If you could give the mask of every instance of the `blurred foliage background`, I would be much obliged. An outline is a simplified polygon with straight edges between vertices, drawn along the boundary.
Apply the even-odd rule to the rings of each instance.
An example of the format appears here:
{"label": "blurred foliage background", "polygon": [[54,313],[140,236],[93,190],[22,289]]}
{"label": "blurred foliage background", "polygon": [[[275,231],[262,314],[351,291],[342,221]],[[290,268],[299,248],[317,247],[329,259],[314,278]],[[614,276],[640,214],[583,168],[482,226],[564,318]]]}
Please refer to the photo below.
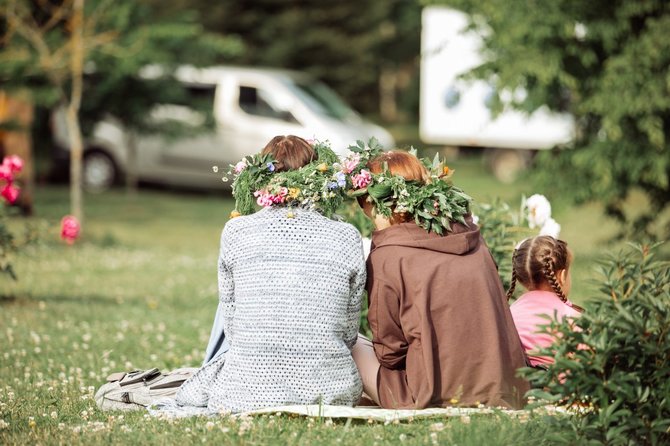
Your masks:
{"label": "blurred foliage background", "polygon": [[[483,39],[484,63],[468,75],[490,81],[498,94],[492,108],[497,113],[509,106],[530,112],[544,105],[575,116],[578,136],[569,147],[541,153],[535,160],[532,183],[551,197],[575,203],[602,202],[608,215],[620,223],[620,237],[664,239],[670,232],[670,153],[667,136],[670,131],[670,43],[666,32],[670,25],[670,4],[662,0],[572,2],[568,0],[550,2],[486,0],[388,0],[344,0],[336,2],[255,0],[247,1],[224,0],[213,3],[202,0],[136,1],[87,0],[86,7],[94,12],[96,36],[110,39],[89,59],[110,74],[96,78],[82,99],[82,127],[85,134],[102,110],[111,107],[137,125],[148,107],[179,87],[143,90],[132,82],[132,74],[145,63],[241,64],[305,70],[330,85],[360,112],[393,128],[400,146],[419,143],[415,126],[418,119],[421,10],[425,5],[443,5],[469,13],[472,27]],[[6,39],[0,41],[0,76],[4,88],[29,87],[37,103],[53,103],[56,93],[47,87],[48,77],[64,67],[62,59],[40,69],[36,56]],[[11,3],[31,7],[37,23],[50,23],[49,43],[65,39],[69,22],[50,18],[43,5],[64,5],[68,0],[5,1],[2,5],[5,18]],[[43,119],[35,124],[38,139],[45,141],[35,147],[48,152],[47,127]],[[522,88],[526,93],[505,104],[500,93]],[[0,34],[11,31],[6,20],[0,20]]]}

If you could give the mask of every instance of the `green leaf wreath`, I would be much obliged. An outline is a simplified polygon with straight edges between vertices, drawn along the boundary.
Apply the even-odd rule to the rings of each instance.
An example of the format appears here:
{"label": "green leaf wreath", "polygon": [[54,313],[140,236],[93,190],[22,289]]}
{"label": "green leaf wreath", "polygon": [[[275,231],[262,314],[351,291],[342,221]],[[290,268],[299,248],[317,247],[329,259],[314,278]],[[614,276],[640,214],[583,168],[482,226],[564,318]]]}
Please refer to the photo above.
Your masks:
{"label": "green leaf wreath", "polygon": [[[367,146],[360,141],[354,146],[348,148],[360,158],[359,168],[352,170],[352,179],[358,173],[364,172],[372,177],[367,187],[350,189],[349,195],[354,197],[367,195],[367,200],[374,204],[376,212],[388,218],[392,217],[394,213],[404,213],[412,215],[416,224],[427,230],[441,235],[451,231],[451,222],[458,222],[465,224],[465,216],[470,213],[471,197],[451,183],[453,172],[437,154],[432,161],[426,158],[420,159],[428,171],[430,179],[427,184],[414,181],[408,181],[400,175],[391,175],[385,162],[382,172],[378,174],[369,173],[366,168],[369,161],[379,156],[384,152],[373,138]],[[409,152],[416,156],[416,150],[412,148]]]}

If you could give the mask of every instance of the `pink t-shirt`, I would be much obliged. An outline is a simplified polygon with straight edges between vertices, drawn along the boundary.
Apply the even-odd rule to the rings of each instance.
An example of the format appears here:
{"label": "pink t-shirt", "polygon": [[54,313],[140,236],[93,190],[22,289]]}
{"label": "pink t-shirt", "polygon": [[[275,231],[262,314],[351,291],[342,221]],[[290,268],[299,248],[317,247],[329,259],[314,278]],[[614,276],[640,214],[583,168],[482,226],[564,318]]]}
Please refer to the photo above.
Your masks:
{"label": "pink t-shirt", "polygon": [[538,349],[551,346],[555,341],[555,337],[547,333],[540,333],[539,325],[548,325],[551,321],[541,315],[547,315],[560,321],[567,317],[577,317],[581,314],[572,307],[570,302],[566,303],[562,302],[558,296],[552,292],[535,290],[525,293],[511,305],[510,309],[523,346],[532,365],[545,364],[551,364],[555,361],[552,357],[541,356],[534,354]]}

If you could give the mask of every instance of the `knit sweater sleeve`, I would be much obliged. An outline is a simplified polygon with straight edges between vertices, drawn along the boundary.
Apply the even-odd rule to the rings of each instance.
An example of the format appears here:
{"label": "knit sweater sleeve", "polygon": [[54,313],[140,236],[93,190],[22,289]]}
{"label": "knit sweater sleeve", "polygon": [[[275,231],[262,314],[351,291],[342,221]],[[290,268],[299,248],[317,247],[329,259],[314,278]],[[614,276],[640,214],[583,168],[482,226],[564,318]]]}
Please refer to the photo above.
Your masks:
{"label": "knit sweater sleeve", "polygon": [[351,294],[347,316],[347,323],[345,337],[345,343],[351,350],[356,342],[360,325],[360,316],[363,293],[365,289],[366,279],[366,267],[364,258],[362,241],[360,235],[356,231],[356,239],[353,245],[357,248],[353,254],[354,264],[351,281]]}
{"label": "knit sweater sleeve", "polygon": [[232,344],[234,337],[232,328],[235,310],[235,302],[233,277],[228,256],[230,249],[229,226],[226,226],[222,232],[218,262],[218,282],[219,300],[223,315],[223,328],[226,340]]}

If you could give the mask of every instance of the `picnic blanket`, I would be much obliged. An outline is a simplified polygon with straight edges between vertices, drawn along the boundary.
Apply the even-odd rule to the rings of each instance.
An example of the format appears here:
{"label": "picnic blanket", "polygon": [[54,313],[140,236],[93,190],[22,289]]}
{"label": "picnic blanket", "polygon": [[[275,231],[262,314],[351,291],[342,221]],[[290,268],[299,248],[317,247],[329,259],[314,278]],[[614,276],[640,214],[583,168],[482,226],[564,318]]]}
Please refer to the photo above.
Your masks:
{"label": "picnic blanket", "polygon": [[[313,404],[315,405],[295,405],[277,406],[233,414],[224,414],[233,417],[248,417],[267,414],[287,414],[297,416],[324,418],[358,419],[371,421],[390,422],[421,418],[438,417],[442,418],[451,417],[468,417],[472,415],[491,415],[500,414],[515,418],[525,418],[532,412],[528,410],[513,410],[500,408],[482,407],[475,408],[469,407],[454,407],[418,409],[385,409],[375,406],[359,406],[355,407]],[[166,398],[158,401],[147,407],[149,413],[157,417],[172,418],[178,418],[194,416],[218,416],[223,414],[212,413],[205,408],[184,408],[175,404],[173,399]],[[566,413],[565,408],[553,406],[546,406],[535,409],[535,411],[550,414]]]}
{"label": "picnic blanket", "polygon": [[520,410],[513,410],[484,407],[480,408],[460,408],[456,407],[438,408],[430,408],[417,410],[411,409],[387,409],[371,406],[359,406],[355,407],[324,405],[289,405],[262,409],[237,414],[237,416],[251,416],[255,415],[284,413],[310,417],[337,418],[358,419],[391,422],[397,420],[437,417],[459,417],[484,414],[504,414],[514,417],[528,415],[528,411]]}

